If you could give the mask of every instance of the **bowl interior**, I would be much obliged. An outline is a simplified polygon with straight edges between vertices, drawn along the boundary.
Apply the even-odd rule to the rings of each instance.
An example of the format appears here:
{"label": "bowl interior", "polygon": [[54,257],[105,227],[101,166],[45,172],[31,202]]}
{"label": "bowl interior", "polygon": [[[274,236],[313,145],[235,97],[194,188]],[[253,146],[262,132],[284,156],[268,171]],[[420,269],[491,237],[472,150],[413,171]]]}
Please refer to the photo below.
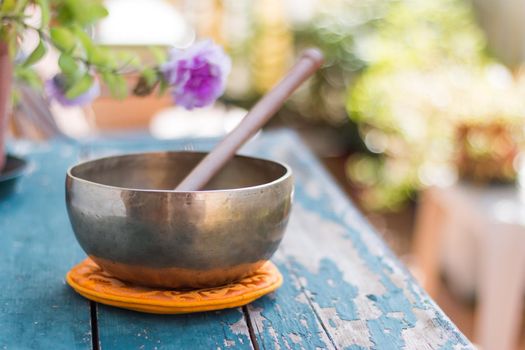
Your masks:
{"label": "bowl interior", "polygon": [[[73,167],[70,171],[71,176],[84,180],[108,186],[140,190],[172,190],[197,164],[207,154],[199,152],[158,152],[126,155],[103,158],[86,162]],[[203,190],[221,190],[251,187],[262,185],[275,181],[286,175],[289,171],[286,167],[273,161],[241,156],[235,156],[210,182]]]}

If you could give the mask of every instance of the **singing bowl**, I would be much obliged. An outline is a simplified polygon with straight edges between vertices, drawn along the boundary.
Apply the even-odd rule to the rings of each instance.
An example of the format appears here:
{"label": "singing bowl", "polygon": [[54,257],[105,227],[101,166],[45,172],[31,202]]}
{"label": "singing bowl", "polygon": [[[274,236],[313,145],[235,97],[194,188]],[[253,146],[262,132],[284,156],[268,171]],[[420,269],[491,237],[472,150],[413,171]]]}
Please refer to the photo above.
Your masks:
{"label": "singing bowl", "polygon": [[290,213],[293,191],[293,177],[289,166],[272,161],[242,156],[235,156],[218,175],[201,191],[180,192],[172,190],[206,154],[195,152],[157,152],[114,156],[84,162],[69,169],[66,180],[66,200],[69,217],[76,237],[83,250],[108,273],[120,279],[146,286],[176,289],[211,287],[229,283],[251,274],[266,262],[277,249],[283,237]]}

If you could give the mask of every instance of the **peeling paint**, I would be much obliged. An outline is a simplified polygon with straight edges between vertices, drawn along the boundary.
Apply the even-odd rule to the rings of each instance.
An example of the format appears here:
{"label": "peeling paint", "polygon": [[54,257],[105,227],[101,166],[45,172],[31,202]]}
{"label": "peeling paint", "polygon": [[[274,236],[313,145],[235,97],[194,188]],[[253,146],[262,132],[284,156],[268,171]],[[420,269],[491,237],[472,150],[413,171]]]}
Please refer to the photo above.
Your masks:
{"label": "peeling paint", "polygon": [[277,264],[283,275],[286,282],[279,290],[274,293],[274,300],[264,297],[254,302],[248,306],[250,316],[256,327],[257,333],[257,341],[263,348],[270,349],[306,349],[318,347],[323,349],[332,348],[329,340],[323,329],[312,310],[304,293],[300,288],[296,288],[297,284],[287,282],[296,278],[289,274],[288,270],[283,264]]}
{"label": "peeling paint", "polygon": [[[344,196],[315,159],[309,154],[302,152],[300,158],[293,149],[298,140],[291,141],[285,136],[278,142],[273,141],[259,148],[281,160],[288,162],[294,170],[296,178],[295,201],[287,235],[282,244],[281,252],[289,261],[285,266],[292,268],[294,282],[299,281],[304,294],[320,318],[331,339],[340,347],[353,349],[392,348],[411,348],[430,349],[463,347],[474,348],[421,289],[406,270],[398,261],[362,216]],[[303,304],[304,298],[294,298]]]}

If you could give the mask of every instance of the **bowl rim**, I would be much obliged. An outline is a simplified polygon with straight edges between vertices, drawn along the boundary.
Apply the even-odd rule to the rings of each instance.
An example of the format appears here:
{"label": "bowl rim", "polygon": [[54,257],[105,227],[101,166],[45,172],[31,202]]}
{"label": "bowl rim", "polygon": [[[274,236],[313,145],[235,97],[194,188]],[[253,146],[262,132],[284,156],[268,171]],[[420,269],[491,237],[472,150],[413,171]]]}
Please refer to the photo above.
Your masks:
{"label": "bowl rim", "polygon": [[161,151],[139,152],[116,154],[92,159],[86,160],[69,167],[67,171],[67,178],[83,183],[105,188],[123,191],[131,191],[149,193],[161,193],[184,194],[206,194],[219,193],[246,192],[264,189],[285,181],[293,177],[293,173],[291,167],[286,163],[253,156],[238,154],[234,155],[234,158],[243,158],[267,162],[275,164],[284,168],[285,170],[284,174],[273,181],[254,186],[226,189],[207,190],[187,191],[147,189],[121,187],[99,183],[81,178],[72,174],[72,172],[76,167],[98,161],[115,158],[153,154],[185,153],[202,154],[204,155],[210,153],[205,151],[189,151],[181,150],[179,151]]}

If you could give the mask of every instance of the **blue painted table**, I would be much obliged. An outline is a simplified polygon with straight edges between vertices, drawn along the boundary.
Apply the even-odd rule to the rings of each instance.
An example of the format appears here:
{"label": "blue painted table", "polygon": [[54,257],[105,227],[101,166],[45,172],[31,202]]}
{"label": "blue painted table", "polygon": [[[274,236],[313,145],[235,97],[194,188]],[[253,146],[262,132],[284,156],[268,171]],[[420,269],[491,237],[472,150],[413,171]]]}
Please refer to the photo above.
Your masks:
{"label": "blue painted table", "polygon": [[283,161],[292,167],[296,180],[295,202],[287,234],[274,259],[285,279],[284,285],[276,292],[242,308],[188,315],[164,316],[136,313],[90,302],[75,293],[64,282],[64,276],[68,269],[83,259],[84,255],[76,242],[67,217],[64,200],[65,169],[81,159],[115,153],[161,149],[210,149],[214,141],[154,141],[150,139],[99,141],[77,145],[55,142],[42,145],[15,144],[15,151],[26,154],[32,163],[31,173],[22,179],[15,193],[0,201],[0,349],[226,349],[230,348],[251,349],[469,349],[473,347],[418,285],[345,196],[315,158],[291,131],[264,133],[252,142],[241,152]]}

